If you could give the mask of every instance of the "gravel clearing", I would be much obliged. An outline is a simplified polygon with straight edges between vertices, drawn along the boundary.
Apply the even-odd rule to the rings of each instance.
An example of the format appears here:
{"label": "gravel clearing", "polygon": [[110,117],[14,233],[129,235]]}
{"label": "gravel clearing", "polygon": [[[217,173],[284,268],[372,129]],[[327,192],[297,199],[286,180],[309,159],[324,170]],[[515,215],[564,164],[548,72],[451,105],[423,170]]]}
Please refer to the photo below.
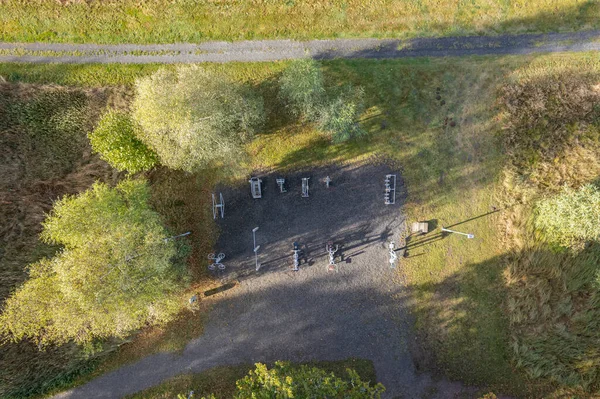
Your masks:
{"label": "gravel clearing", "polygon": [[[416,398],[426,394],[428,398],[452,398],[475,393],[474,389],[416,372],[410,352],[410,343],[414,341],[409,310],[410,304],[398,271],[389,267],[386,245],[392,239],[398,243],[405,221],[401,210],[402,196],[401,181],[396,205],[383,205],[383,181],[386,173],[398,173],[385,164],[329,167],[285,175],[263,175],[263,199],[252,199],[249,184],[234,188],[224,186],[221,190],[226,201],[225,219],[219,221],[222,232],[216,250],[225,253],[226,271],[217,276],[225,282],[236,280],[240,283],[234,288],[206,299],[214,304],[201,337],[190,342],[182,354],[157,354],[102,376],[83,386],[56,396],[60,398],[116,398],[148,388],[181,373],[198,372],[217,366],[280,360],[299,362],[318,360],[339,360],[351,357],[370,359],[374,362],[378,379],[387,387],[386,398]],[[338,272],[326,270],[328,263],[325,245],[330,240],[339,245]],[[297,240],[305,252],[298,272],[292,271],[292,242]],[[254,265],[252,230],[256,225],[261,267],[257,273]],[[301,177],[310,177],[310,198],[301,197]],[[280,193],[275,181],[277,177],[287,178],[287,193]],[[332,179],[331,187],[327,189],[323,180],[327,175]]]}
{"label": "gravel clearing", "polygon": [[0,43],[0,62],[57,63],[164,63],[241,62],[272,61],[312,57],[317,59],[354,58],[388,59],[392,58],[522,54],[561,52],[600,51],[600,30],[561,33],[431,38],[420,38],[404,40],[392,39],[345,39],[315,40],[303,42],[291,40],[268,40],[229,42],[186,43],[143,45],[128,44],[110,45],[84,44],[23,43]]}

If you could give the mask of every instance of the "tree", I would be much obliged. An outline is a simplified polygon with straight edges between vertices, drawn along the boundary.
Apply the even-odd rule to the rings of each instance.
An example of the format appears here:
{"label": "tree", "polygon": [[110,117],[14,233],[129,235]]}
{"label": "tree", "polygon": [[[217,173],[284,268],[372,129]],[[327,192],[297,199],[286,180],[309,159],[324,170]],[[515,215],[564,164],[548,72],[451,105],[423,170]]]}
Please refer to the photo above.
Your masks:
{"label": "tree", "polygon": [[106,161],[119,171],[128,170],[131,174],[150,169],[158,163],[158,156],[142,142],[137,137],[140,133],[140,127],[131,118],[129,114],[113,110],[104,114],[95,130],[88,134],[93,151],[100,153],[101,158]]}
{"label": "tree", "polygon": [[42,260],[29,266],[29,279],[7,299],[0,320],[0,331],[15,341],[31,337],[41,343],[89,342],[95,338],[122,337],[144,325],[166,322],[180,309],[181,304],[175,294],[178,286],[171,270],[171,261],[176,251],[173,242],[163,240],[167,233],[161,223],[159,215],[149,207],[149,188],[144,180],[124,180],[114,188],[98,182],[89,190],[77,196],[68,196],[58,201],[44,223],[41,237],[45,242],[62,245],[63,249],[54,258]]}
{"label": "tree", "polygon": [[237,388],[236,399],[276,399],[299,398],[329,398],[362,399],[380,398],[385,389],[381,384],[370,386],[368,382],[363,382],[355,371],[347,369],[350,381],[341,379],[330,373],[318,368],[303,365],[299,367],[292,367],[288,362],[276,362],[274,367],[269,370],[264,364],[256,363],[256,369],[243,379],[237,382]]}
{"label": "tree", "polygon": [[171,168],[192,172],[204,167],[217,165],[229,162],[243,153],[243,146],[263,124],[265,118],[263,100],[249,89],[238,83],[230,81],[226,76],[194,66],[181,66],[174,70],[168,69],[161,69],[151,76],[140,79],[136,85],[136,95],[133,106],[133,117],[142,127],[139,138],[157,153],[162,163]]}
{"label": "tree", "polygon": [[320,109],[325,102],[325,91],[323,78],[321,70],[317,62],[312,59],[308,58],[292,62],[283,72],[279,80],[280,90],[279,94],[288,111],[292,116],[308,121],[318,121]]}
{"label": "tree", "polygon": [[333,141],[337,143],[346,141],[350,139],[364,135],[366,132],[359,126],[358,119],[363,110],[363,98],[364,94],[362,88],[354,89],[348,85],[341,94],[332,100],[321,109],[318,122],[321,129],[330,133]]}
{"label": "tree", "polygon": [[330,133],[334,142],[343,142],[366,133],[358,124],[358,119],[363,110],[363,101],[364,93],[361,87],[355,89],[350,86],[343,87],[340,93],[336,95],[328,94],[325,88],[322,74],[317,62],[311,59],[302,59],[291,63],[286,69],[279,80],[280,88],[280,96],[289,112],[294,116],[304,121],[315,122],[320,129]]}
{"label": "tree", "polygon": [[535,209],[534,225],[549,242],[563,246],[571,246],[583,241],[597,240],[600,236],[600,190],[596,186],[588,184],[578,189],[573,189],[565,186],[559,194],[542,200],[538,203]]}

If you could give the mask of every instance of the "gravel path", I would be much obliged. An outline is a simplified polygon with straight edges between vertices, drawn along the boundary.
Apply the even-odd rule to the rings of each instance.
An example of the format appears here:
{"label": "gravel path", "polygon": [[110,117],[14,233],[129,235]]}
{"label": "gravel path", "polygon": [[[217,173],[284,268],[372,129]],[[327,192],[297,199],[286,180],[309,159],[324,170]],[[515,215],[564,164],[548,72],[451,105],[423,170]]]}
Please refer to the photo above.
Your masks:
{"label": "gravel path", "polygon": [[151,45],[135,45],[131,44],[111,45],[32,43],[0,43],[0,62],[61,63],[175,63],[272,61],[308,57],[319,59],[344,58],[371,58],[375,59],[417,57],[441,57],[445,56],[525,54],[555,52],[600,51],[600,31],[582,31],[584,32],[487,36],[436,38],[422,38],[407,40],[383,39],[338,39],[301,42],[290,40],[273,40],[230,42],[217,42]]}
{"label": "gravel path", "polygon": [[[391,169],[384,165],[333,167],[303,174],[286,175],[287,193],[279,193],[274,176],[263,176],[263,199],[251,199],[247,183],[241,188],[222,188],[226,204],[225,218],[221,222],[222,231],[217,249],[225,253],[226,272],[218,277],[224,280],[239,279],[239,286],[209,298],[214,304],[201,337],[190,342],[182,354],[157,354],[102,376],[83,386],[56,396],[60,398],[117,398],[155,385],[178,374],[201,371],[217,366],[280,360],[299,361],[336,360],[354,357],[369,359],[374,362],[378,378],[387,388],[386,398],[416,398],[427,392],[429,398],[453,398],[460,394],[473,394],[474,390],[448,381],[433,380],[429,375],[416,373],[409,346],[414,341],[409,314],[410,300],[398,279],[399,273],[389,267],[386,245],[391,239],[397,241],[405,220],[400,212],[401,194],[397,205],[383,206],[383,178]],[[337,257],[339,272],[328,271],[325,244],[330,240],[340,247]],[[296,240],[304,250],[299,272],[292,271],[292,244]],[[256,237],[260,248],[261,270],[255,271],[251,229],[259,225]],[[310,177],[310,198],[301,198],[301,177]],[[332,185],[328,190],[322,182],[326,175],[331,177]]]}

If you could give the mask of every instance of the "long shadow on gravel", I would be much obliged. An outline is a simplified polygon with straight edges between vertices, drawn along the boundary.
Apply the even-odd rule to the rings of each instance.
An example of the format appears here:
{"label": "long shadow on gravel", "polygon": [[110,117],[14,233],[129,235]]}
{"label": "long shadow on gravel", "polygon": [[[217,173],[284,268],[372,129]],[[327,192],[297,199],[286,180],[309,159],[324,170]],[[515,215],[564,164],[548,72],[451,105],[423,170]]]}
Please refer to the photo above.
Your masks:
{"label": "long shadow on gravel", "polygon": [[[292,266],[292,248],[294,242],[298,242],[302,250],[301,268],[321,267],[324,271],[327,264],[325,246],[329,241],[338,246],[337,260],[342,262],[339,268],[348,267],[360,256],[362,267],[383,267],[387,265],[385,243],[391,240],[398,240],[403,221],[400,211],[403,190],[400,174],[385,165],[353,165],[349,166],[333,166],[285,174],[256,175],[262,179],[262,199],[252,199],[249,182],[238,187],[225,187],[216,190],[222,193],[226,202],[225,219],[219,219],[220,234],[216,250],[225,253],[226,257],[223,262],[228,268],[219,276],[226,279],[260,275],[277,271],[289,271]],[[396,205],[384,205],[384,176],[390,173],[397,175]],[[260,271],[256,274],[252,230],[255,226],[260,228],[256,233],[257,245],[260,245],[259,255]],[[302,178],[309,178],[309,198],[302,197]],[[276,182],[276,178],[284,178],[286,192],[281,193]],[[363,251],[367,248],[377,247],[376,251],[368,255]],[[325,183],[327,177],[332,180],[328,189]]]}
{"label": "long shadow on gravel", "polygon": [[[414,339],[409,311],[411,305],[405,287],[397,281],[399,274],[389,266],[386,244],[389,240],[397,240],[404,223],[401,207],[400,180],[396,205],[385,206],[383,200],[384,176],[393,170],[385,165],[339,166],[292,174],[259,176],[263,179],[263,199],[252,199],[248,183],[236,188],[221,188],[226,202],[225,218],[220,221],[221,233],[217,250],[226,254],[224,279],[241,280],[236,287],[210,297],[213,307],[205,323],[203,336],[189,343],[182,354],[157,354],[103,376],[60,397],[115,398],[150,387],[181,373],[198,372],[218,366],[287,360],[295,362],[342,359],[356,357],[373,360],[378,378],[387,388],[386,398],[417,398],[428,392],[431,398],[452,398],[464,389],[458,384],[433,382],[429,376],[416,374],[410,350]],[[339,246],[338,271],[329,271],[325,245],[329,240]],[[292,271],[292,244],[297,240],[306,251],[306,258],[297,272]],[[256,227],[262,267],[256,272],[254,262],[252,228]],[[301,197],[301,177],[310,177],[309,198]],[[275,181],[278,176],[288,180],[287,193],[280,193]],[[327,189],[321,179],[331,177],[331,187]]]}

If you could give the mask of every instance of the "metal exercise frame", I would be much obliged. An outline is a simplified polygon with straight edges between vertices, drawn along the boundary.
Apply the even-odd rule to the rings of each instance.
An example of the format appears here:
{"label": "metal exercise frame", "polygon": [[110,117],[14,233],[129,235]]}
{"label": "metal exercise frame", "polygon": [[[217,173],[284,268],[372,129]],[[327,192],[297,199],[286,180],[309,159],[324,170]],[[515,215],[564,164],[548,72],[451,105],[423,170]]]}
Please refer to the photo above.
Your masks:
{"label": "metal exercise frame", "polygon": [[278,178],[277,177],[276,182],[279,187],[280,191],[280,193],[284,193],[288,190],[286,190],[284,184],[285,186],[285,179],[283,178]]}
{"label": "metal exercise frame", "polygon": [[217,214],[220,213],[221,218],[224,218],[225,203],[223,198],[222,193],[219,193],[220,204],[216,202],[215,194],[213,192],[212,196],[213,212],[213,216],[215,220],[217,218]]}
{"label": "metal exercise frame", "polygon": [[326,245],[326,250],[328,253],[329,257],[329,261],[327,270],[330,271],[338,271],[337,265],[335,261],[335,255],[339,248],[337,244],[334,249],[333,242],[329,241]]}
{"label": "metal exercise frame", "polygon": [[311,178],[302,178],[302,197],[306,198],[309,197],[309,179]]}
{"label": "metal exercise frame", "polygon": [[224,265],[220,262],[225,258],[225,254],[220,252],[217,256],[215,253],[212,253],[208,255],[208,259],[214,261],[214,263],[210,264],[208,267],[209,270],[213,271],[217,269],[221,270],[225,270],[225,265]]}
{"label": "metal exercise frame", "polygon": [[251,193],[253,198],[256,199],[262,198],[262,194],[261,185],[262,181],[260,178],[256,177],[252,177],[249,181],[251,189]]}
{"label": "metal exercise frame", "polygon": [[395,204],[396,194],[395,196],[396,190],[396,175],[387,174],[384,181],[385,185],[384,200],[385,205]]}

